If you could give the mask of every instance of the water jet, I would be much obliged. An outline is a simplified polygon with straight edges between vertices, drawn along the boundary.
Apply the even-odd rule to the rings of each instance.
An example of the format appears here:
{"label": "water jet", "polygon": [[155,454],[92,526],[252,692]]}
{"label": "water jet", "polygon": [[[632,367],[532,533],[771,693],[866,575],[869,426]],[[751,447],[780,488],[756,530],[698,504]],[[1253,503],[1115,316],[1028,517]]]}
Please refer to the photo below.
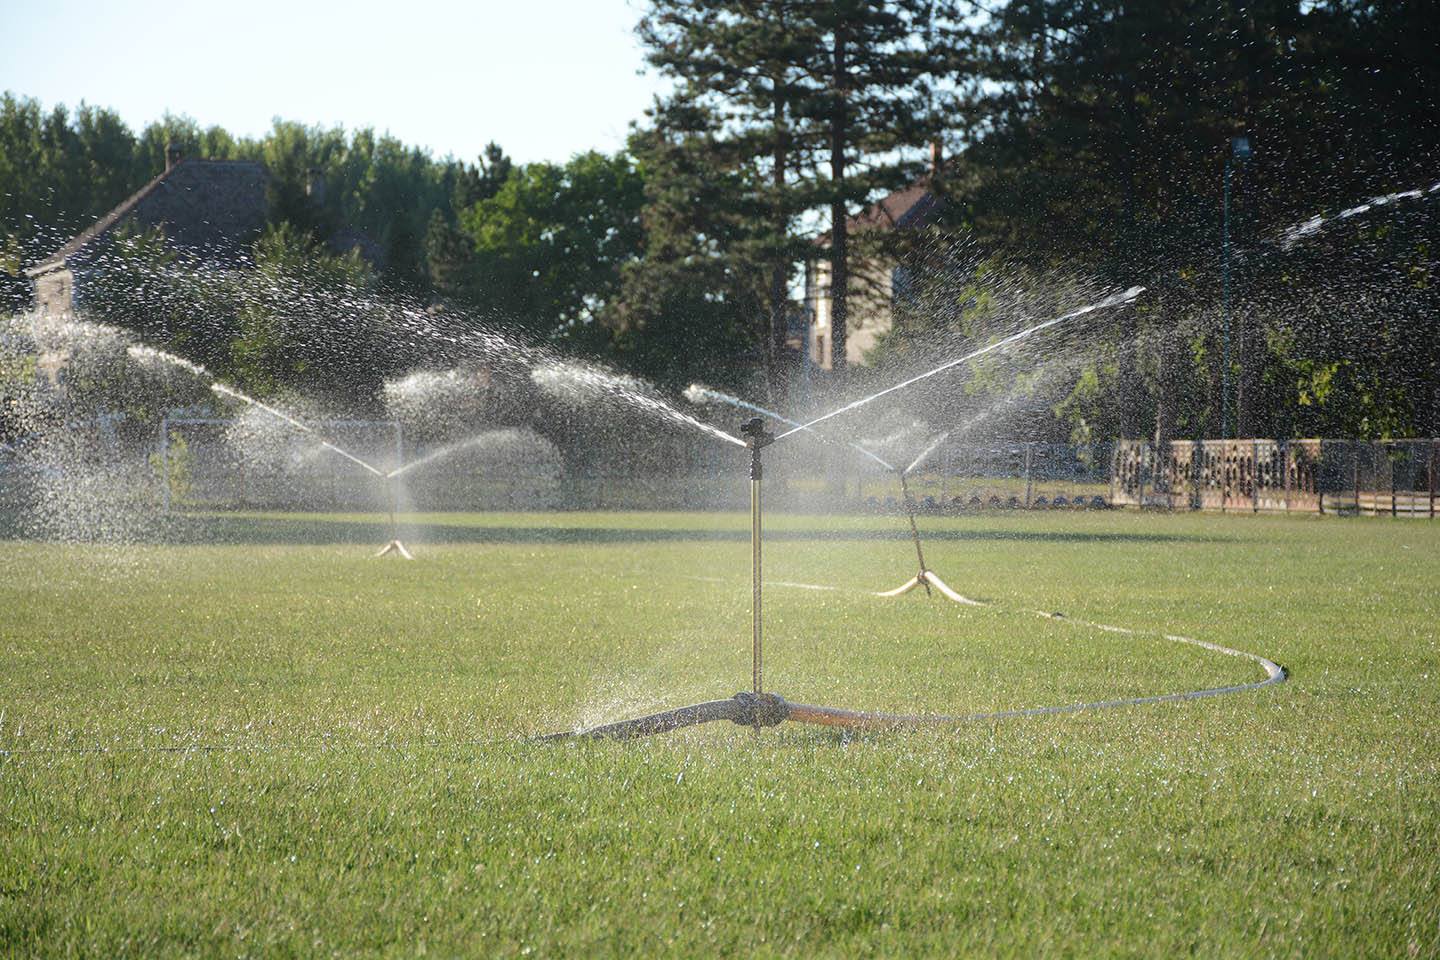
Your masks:
{"label": "water jet", "polygon": [[902,490],[902,499],[906,512],[918,563],[918,573],[900,587],[876,595],[889,597],[902,595],[922,586],[930,597],[932,584],[944,596],[957,602],[965,602],[963,598],[946,584],[926,566],[916,519],[916,503],[909,490],[908,475],[929,458],[949,436],[948,431],[935,438],[905,468],[899,468],[863,445],[848,441],[837,441],[827,437],[810,427],[773,411],[731,395],[697,384],[692,384],[685,396],[693,402],[719,402],[761,414],[800,430],[826,443],[843,445],[867,457],[898,477]]}
{"label": "water jet", "polygon": [[[1168,638],[1259,661],[1267,678],[1253,683],[1146,697],[966,715],[926,715],[900,714],[793,703],[762,688],[762,512],[761,507],[762,449],[800,431],[810,432],[815,425],[983,355],[1019,341],[1039,331],[1093,311],[1132,302],[1144,288],[1133,288],[1034,326],[861,399],[772,437],[765,431],[763,417],[752,418],[740,430],[750,451],[752,579],[752,691],[738,693],[727,700],[713,700],[582,730],[544,735],[539,741],[578,739],[634,739],[724,719],[757,730],[788,721],[856,729],[956,724],[991,719],[1050,714],[1198,698],[1262,687],[1285,680],[1285,670],[1262,657],[1183,637]],[[900,473],[921,572],[901,587],[880,596],[898,596],[922,585],[936,588],[958,604],[981,605],[952,590],[925,567],[906,475],[928,457],[946,437],[942,434]],[[735,442],[736,438],[703,424],[705,430]],[[1134,632],[1102,624],[1089,624],[1099,629]]]}

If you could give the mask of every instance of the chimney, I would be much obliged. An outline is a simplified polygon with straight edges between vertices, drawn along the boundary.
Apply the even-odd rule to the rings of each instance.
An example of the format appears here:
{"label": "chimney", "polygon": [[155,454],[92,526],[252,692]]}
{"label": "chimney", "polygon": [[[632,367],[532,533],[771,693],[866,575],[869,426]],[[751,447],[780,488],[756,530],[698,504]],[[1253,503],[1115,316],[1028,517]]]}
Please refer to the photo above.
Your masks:
{"label": "chimney", "polygon": [[182,150],[179,144],[173,141],[166,143],[165,152],[165,169],[167,172],[180,162],[182,158]]}
{"label": "chimney", "polygon": [[942,171],[943,163],[942,147],[939,140],[935,140],[930,142],[930,173],[932,177],[939,177]]}
{"label": "chimney", "polygon": [[305,192],[312,205],[316,207],[323,207],[325,203],[326,187],[326,179],[323,171],[317,167],[312,167],[307,170]]}

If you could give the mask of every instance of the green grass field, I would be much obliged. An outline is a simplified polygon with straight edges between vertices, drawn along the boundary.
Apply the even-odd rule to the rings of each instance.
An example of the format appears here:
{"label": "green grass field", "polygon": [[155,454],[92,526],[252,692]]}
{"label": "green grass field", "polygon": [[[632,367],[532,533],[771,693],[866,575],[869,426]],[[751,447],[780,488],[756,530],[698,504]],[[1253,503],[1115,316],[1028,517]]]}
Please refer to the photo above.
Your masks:
{"label": "green grass field", "polygon": [[[1178,691],[1261,679],[1257,665],[1163,639],[1176,632],[1268,656],[1292,671],[1283,686],[1190,702],[850,737],[793,723],[759,733],[724,723],[636,743],[529,744],[523,737],[732,694],[749,684],[747,518],[729,514],[438,515],[412,518],[413,564],[369,556],[387,536],[374,517],[351,516],[191,518],[173,532],[180,545],[81,547],[3,541],[0,578],[0,954],[17,956],[554,955],[1437,956],[1440,942],[1440,524],[1421,521],[1150,515],[1111,512],[924,519],[929,565],[984,608],[865,594],[899,585],[916,566],[900,517],[770,519],[766,576],[839,590],[774,585],[767,593],[767,687],[793,700],[864,709],[966,712]],[[1034,616],[1037,609],[1138,629],[1129,636]]]}

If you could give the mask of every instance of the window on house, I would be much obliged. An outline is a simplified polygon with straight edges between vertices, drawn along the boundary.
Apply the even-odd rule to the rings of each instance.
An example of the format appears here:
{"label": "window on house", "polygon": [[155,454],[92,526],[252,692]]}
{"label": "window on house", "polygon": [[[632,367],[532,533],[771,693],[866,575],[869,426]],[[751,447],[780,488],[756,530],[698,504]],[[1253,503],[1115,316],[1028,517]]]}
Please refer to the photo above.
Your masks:
{"label": "window on house", "polygon": [[911,305],[915,301],[917,293],[915,279],[909,270],[903,266],[895,266],[891,272],[891,308]]}

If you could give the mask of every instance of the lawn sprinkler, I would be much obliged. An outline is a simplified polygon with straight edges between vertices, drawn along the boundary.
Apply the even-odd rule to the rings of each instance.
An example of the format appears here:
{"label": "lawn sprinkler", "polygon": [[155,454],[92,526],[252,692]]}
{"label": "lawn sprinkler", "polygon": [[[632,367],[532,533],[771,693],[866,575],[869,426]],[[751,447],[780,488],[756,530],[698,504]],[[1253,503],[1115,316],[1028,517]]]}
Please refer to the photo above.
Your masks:
{"label": "lawn sprinkler", "polygon": [[395,473],[382,478],[386,485],[388,500],[388,508],[390,541],[376,553],[375,557],[381,557],[392,553],[406,560],[414,560],[413,556],[399,538],[397,518],[397,501],[398,497],[396,487],[398,482],[395,478]]}
{"label": "lawn sprinkler", "polygon": [[932,586],[947,598],[966,605],[970,602],[953,590],[931,570],[926,565],[916,519],[916,502],[910,492],[907,479],[910,472],[920,465],[948,437],[947,433],[940,435],[906,467],[896,471],[901,485],[902,494],[918,562],[918,573],[899,587],[889,591],[877,592],[877,596],[894,597],[903,595],[922,586],[928,596],[932,596]]}
{"label": "lawn sprinkler", "polygon": [[763,417],[754,417],[741,426],[740,432],[751,453],[749,467],[751,502],[752,615],[751,619],[752,690],[739,692],[729,699],[708,701],[638,718],[620,721],[577,732],[564,732],[539,737],[543,741],[563,740],[573,738],[629,740],[714,721],[727,720],[759,731],[760,727],[774,726],[792,717],[792,705],[779,696],[763,692],[762,597],[762,450],[775,440],[774,436],[765,431]]}
{"label": "lawn sprinkler", "polygon": [[[777,438],[766,432],[764,418],[754,417],[739,429],[750,451],[752,578],[752,690],[739,692],[729,699],[707,701],[637,718],[623,720],[576,732],[564,732],[540,736],[539,741],[579,739],[631,740],[724,719],[756,730],[790,721],[854,729],[887,728],[902,725],[954,722],[963,718],[877,713],[790,702],[777,694],[763,691],[762,603],[762,450]],[[922,571],[940,590],[949,590],[924,569],[922,556]]]}
{"label": "lawn sprinkler", "polygon": [[[898,468],[873,451],[860,444],[848,441],[836,441],[809,429],[806,425],[755,404],[699,384],[693,384],[686,390],[686,397],[695,403],[718,402],[758,413],[799,430],[805,430],[822,442],[843,445],[863,455],[889,471],[893,471],[899,478],[919,566],[917,575],[897,589],[877,593],[878,596],[890,597],[902,595],[922,585],[930,596],[932,585],[949,599],[962,603],[968,602],[947,585],[926,566],[915,514],[916,505],[909,493],[907,477],[935,451],[950,433],[943,433],[934,440],[905,468]],[[754,418],[741,430],[742,434],[757,422],[760,418]]]}
{"label": "lawn sprinkler", "polygon": [[[744,445],[750,449],[752,573],[752,689],[722,700],[713,700],[581,730],[539,736],[538,741],[582,739],[631,740],[725,719],[756,730],[790,721],[855,730],[921,726],[944,726],[1025,716],[1039,716],[1105,708],[1186,700],[1254,689],[1285,681],[1284,669],[1261,657],[1182,637],[1172,639],[1259,661],[1266,671],[1266,680],[1175,694],[958,715],[886,713],[795,703],[762,688],[762,449],[798,431],[809,431],[818,423],[1058,323],[1102,306],[1129,302],[1141,289],[1136,287],[1122,295],[1034,327],[906,381],[776,435],[766,433],[762,417],[751,418],[741,429]],[[920,568],[915,578],[885,596],[901,595],[917,586],[933,587],[955,602],[968,603],[926,568],[906,476],[945,440],[943,434],[900,473]]]}
{"label": "lawn sprinkler", "polygon": [[[316,439],[321,446],[359,466],[386,485],[388,498],[390,541],[376,553],[376,557],[394,553],[407,560],[414,559],[399,538],[396,516],[397,498],[394,479],[398,470],[386,474],[369,462],[326,438],[315,428],[282,411],[225,384],[216,381],[211,383],[210,389],[219,395],[240,401],[281,421],[293,428]],[[154,353],[174,363],[189,366],[188,362],[159,352]],[[167,433],[162,424],[162,444]]]}

